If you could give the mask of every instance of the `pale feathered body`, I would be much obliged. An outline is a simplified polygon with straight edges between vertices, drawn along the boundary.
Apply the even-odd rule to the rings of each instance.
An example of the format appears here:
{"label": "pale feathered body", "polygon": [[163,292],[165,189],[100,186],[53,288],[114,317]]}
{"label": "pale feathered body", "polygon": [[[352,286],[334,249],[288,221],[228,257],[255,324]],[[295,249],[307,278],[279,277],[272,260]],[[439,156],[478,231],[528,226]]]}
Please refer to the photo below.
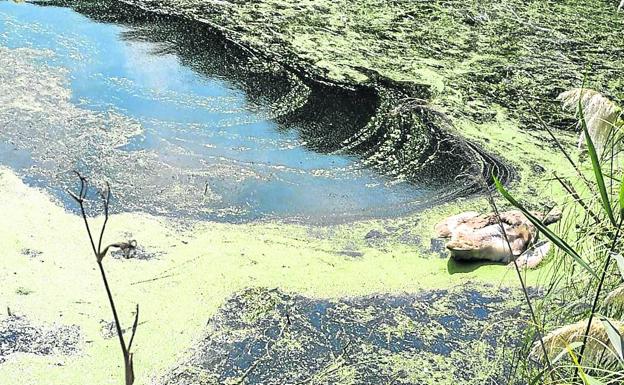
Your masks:
{"label": "pale feathered body", "polygon": [[[519,210],[513,210],[500,213],[500,218],[494,213],[485,214],[481,215],[475,212],[467,212],[452,216],[439,223],[435,228],[437,236],[450,239],[446,246],[455,260],[484,260],[507,263],[522,255],[537,238],[537,229]],[[543,220],[548,223],[552,223],[558,220],[561,214],[557,212],[550,215]],[[535,261],[525,261],[525,263],[533,265]],[[536,217],[544,217],[536,212]]]}

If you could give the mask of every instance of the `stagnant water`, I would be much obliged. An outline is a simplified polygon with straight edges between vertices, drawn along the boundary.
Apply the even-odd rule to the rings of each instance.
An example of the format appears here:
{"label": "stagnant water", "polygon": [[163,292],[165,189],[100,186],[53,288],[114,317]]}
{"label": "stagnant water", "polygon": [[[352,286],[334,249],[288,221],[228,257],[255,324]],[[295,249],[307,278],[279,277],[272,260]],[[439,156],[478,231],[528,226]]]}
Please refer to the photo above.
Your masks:
{"label": "stagnant water", "polygon": [[[113,185],[115,209],[218,220],[241,221],[274,217],[318,221],[396,215],[423,205],[440,194],[439,188],[393,180],[363,167],[356,157],[333,152],[332,143],[339,143],[343,131],[365,123],[376,106],[370,99],[339,94],[319,95],[282,69],[251,58],[243,60],[229,54],[228,48],[215,36],[200,36],[188,25],[168,19],[140,20],[101,13],[86,16],[69,8],[0,2],[0,163],[12,167],[31,185],[45,187],[70,208],[72,204],[64,190],[76,181],[69,171],[76,169],[98,181],[107,180]],[[314,111],[308,111],[311,98],[316,98]],[[320,130],[329,141],[318,141]]]}

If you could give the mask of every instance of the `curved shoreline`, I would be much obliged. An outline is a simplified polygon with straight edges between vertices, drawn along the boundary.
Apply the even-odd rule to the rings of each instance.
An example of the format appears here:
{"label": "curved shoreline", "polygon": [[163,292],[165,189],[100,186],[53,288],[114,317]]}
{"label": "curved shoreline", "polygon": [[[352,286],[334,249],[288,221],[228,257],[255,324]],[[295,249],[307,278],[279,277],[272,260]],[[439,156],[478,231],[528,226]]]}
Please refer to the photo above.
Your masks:
{"label": "curved shoreline", "polygon": [[[329,84],[330,88],[391,94],[398,91],[399,96],[379,97],[379,105],[386,103],[386,108],[377,111],[378,120],[392,120],[380,111],[394,111],[404,102],[413,103],[415,98],[428,101],[421,108],[454,119],[451,125],[446,121],[435,124],[436,132],[446,134],[438,142],[451,138],[458,142],[469,141],[463,148],[473,164],[472,175],[489,177],[490,171],[494,169],[505,182],[522,178],[523,184],[514,183],[517,195],[528,199],[531,205],[542,205],[551,195],[541,181],[544,170],[566,170],[561,157],[550,148],[552,143],[540,127],[538,118],[530,113],[525,100],[530,100],[543,119],[557,131],[557,136],[573,148],[572,118],[563,112],[555,98],[564,89],[580,86],[588,64],[594,63],[589,81],[592,87],[615,99],[624,98],[624,84],[615,80],[624,68],[624,51],[616,49],[618,32],[624,30],[624,20],[608,2],[589,5],[581,0],[568,0],[555,4],[514,0],[475,2],[454,1],[445,3],[400,1],[377,4],[373,1],[357,2],[352,0],[303,2],[284,0],[264,0],[252,3],[223,0],[110,0],[116,8],[139,7],[150,15],[166,15],[205,25],[228,41],[233,48],[266,62],[278,63],[308,84]],[[371,139],[394,135],[399,139],[382,148],[381,155],[390,159],[374,159],[368,164],[385,172],[383,163],[398,162],[391,170],[406,171],[401,165],[417,166],[420,161],[411,152],[405,162],[405,152],[393,145],[410,148],[404,137],[431,128],[420,121],[423,115],[412,112],[411,122],[400,127],[368,127],[362,131]],[[83,2],[60,0],[45,3],[70,5]],[[579,24],[577,29],[563,28],[571,22]]]}
{"label": "curved shoreline", "polygon": [[[79,2],[61,1],[35,1],[36,4],[66,6],[96,21],[130,26],[127,39],[154,42],[174,42],[172,52],[195,71],[206,76],[222,76],[232,80],[261,104],[269,103],[272,117],[282,129],[296,128],[309,149],[323,153],[333,153],[358,156],[360,164],[390,178],[389,184],[398,181],[410,181],[432,191],[419,199],[400,205],[390,214],[384,214],[383,219],[403,216],[478,193],[483,190],[493,171],[507,184],[516,177],[515,170],[476,143],[471,143],[459,134],[445,114],[427,105],[423,100],[431,98],[431,86],[407,82],[398,82],[362,67],[358,71],[367,72],[367,82],[336,82],[320,73],[314,73],[314,67],[262,53],[255,47],[240,41],[209,21],[193,19],[186,16],[142,7],[142,12],[130,1]],[[383,217],[358,213],[346,214],[328,218],[316,222],[326,224]],[[216,56],[213,64],[203,65],[193,59],[198,56],[204,57]],[[286,220],[297,222],[306,221],[305,217],[294,217]]]}
{"label": "curved shoreline", "polygon": [[[392,131],[401,131],[401,136],[417,137],[418,132],[405,132],[405,128],[392,123],[388,116],[395,115],[403,106],[402,100],[419,99],[427,99],[431,96],[430,85],[395,81],[365,68],[358,69],[369,72],[369,80],[361,83],[335,80],[314,70],[314,66],[296,58],[295,53],[283,58],[262,50],[236,38],[234,32],[208,19],[180,12],[170,8],[161,9],[150,6],[139,0],[118,0],[121,4],[168,17],[176,17],[201,23],[207,26],[224,39],[248,54],[279,65],[294,74],[309,87],[315,89],[327,87],[340,89],[360,95],[376,95],[378,108],[372,116],[371,120],[361,131],[368,132],[368,137],[387,137],[392,135]],[[394,145],[392,151],[386,151],[383,156],[393,155],[401,164],[396,164],[401,171],[385,168],[376,163],[370,154],[370,147],[388,147],[387,143],[374,143],[363,151],[354,151],[363,155],[364,163],[385,174],[395,177],[399,174],[406,175],[408,179],[413,180],[417,177],[427,180],[438,178],[439,164],[433,164],[428,169],[426,162],[436,156],[435,151],[440,150],[447,156],[451,156],[455,159],[445,159],[444,162],[460,163],[464,170],[470,169],[473,178],[482,178],[490,187],[492,171],[505,184],[510,183],[519,176],[512,166],[500,158],[456,132],[447,117],[443,116],[444,124],[439,124],[433,119],[427,118],[426,108],[416,108],[408,112],[417,116],[410,116],[409,129],[421,128],[421,132],[431,133],[428,147],[422,153],[410,154],[400,153]],[[483,190],[482,183],[472,182],[467,186],[444,195],[433,204],[438,204],[450,201],[455,198],[468,196]],[[364,141],[357,136],[345,142],[345,147],[337,152],[350,152],[358,148]],[[438,148],[443,142],[446,148]],[[425,161],[419,164],[418,159]],[[406,155],[411,158],[406,160]]]}

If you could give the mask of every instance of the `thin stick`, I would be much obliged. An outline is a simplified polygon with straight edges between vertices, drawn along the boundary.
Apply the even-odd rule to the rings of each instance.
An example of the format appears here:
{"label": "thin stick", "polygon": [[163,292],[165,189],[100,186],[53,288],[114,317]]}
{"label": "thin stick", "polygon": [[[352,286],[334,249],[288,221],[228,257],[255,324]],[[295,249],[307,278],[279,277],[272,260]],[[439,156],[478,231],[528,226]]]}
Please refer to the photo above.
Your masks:
{"label": "thin stick", "polygon": [[101,229],[97,251],[98,249],[98,254],[101,254],[101,246],[106,226],[108,221],[109,215],[109,205],[111,194],[110,187],[107,181],[106,186],[106,196],[103,195],[105,194],[101,194],[104,204],[105,219]]}
{"label": "thin stick", "polygon": [[529,310],[532,321],[535,326],[539,341],[548,367],[552,374],[554,371],[552,364],[548,356],[548,353],[544,343],[543,338],[531,300],[529,296],[527,287],[524,280],[520,269],[515,258],[513,258],[513,252],[510,243],[500,216],[499,210],[489,189],[487,189],[487,194],[489,202],[493,209],[504,237],[506,243],[509,250],[510,255],[512,255],[512,261],[523,291]]}
{"label": "thin stick", "polygon": [[131,337],[128,346],[128,351],[131,349],[134,339],[138,325],[139,315],[139,306],[140,305],[136,304],[136,310],[134,322],[133,324]]}
{"label": "thin stick", "polygon": [[[479,177],[477,179],[482,185],[486,193],[486,196],[496,216],[499,225],[503,234],[506,243],[513,260],[513,264],[521,286],[529,311],[532,321],[536,328],[537,335],[546,360],[547,366],[552,377],[554,369],[547,353],[542,334],[528,291],[527,287],[519,267],[515,259],[513,259],[513,254],[512,249],[501,219],[499,211],[483,173],[479,173]],[[465,146],[470,147],[468,143],[464,141],[459,141]]]}
{"label": "thin stick", "polygon": [[561,178],[554,172],[553,173],[554,177],[562,186],[573,198],[592,218],[595,222],[595,224],[599,224],[600,220],[598,216],[591,210],[578,194],[572,185],[571,185],[566,181]]}
{"label": "thin stick", "polygon": [[119,339],[123,355],[124,355],[124,362],[126,359],[127,353],[128,353],[123,336],[122,330],[119,319],[114,302],[108,281],[102,263],[98,261],[98,264],[107,294],[108,299],[110,304],[114,319],[116,329]]}
{"label": "thin stick", "polygon": [[102,242],[109,217],[109,207],[111,195],[110,187],[107,182],[106,189],[106,193],[100,193],[103,202],[105,218],[100,232],[97,247],[90,228],[84,205],[88,190],[88,180],[78,172],[74,171],[80,180],[81,185],[79,194],[77,195],[69,190],[68,192],[79,205],[82,216],[99,269],[113,315],[115,326],[117,333],[124,360],[125,382],[126,385],[132,385],[134,382],[133,359],[133,355],[130,351],[136,332],[138,326],[139,310],[138,303],[136,306],[136,312],[129,344],[127,346],[123,336],[123,332],[114,300],[103,265],[103,260],[110,247],[120,247],[119,244],[111,244],[101,251]]}

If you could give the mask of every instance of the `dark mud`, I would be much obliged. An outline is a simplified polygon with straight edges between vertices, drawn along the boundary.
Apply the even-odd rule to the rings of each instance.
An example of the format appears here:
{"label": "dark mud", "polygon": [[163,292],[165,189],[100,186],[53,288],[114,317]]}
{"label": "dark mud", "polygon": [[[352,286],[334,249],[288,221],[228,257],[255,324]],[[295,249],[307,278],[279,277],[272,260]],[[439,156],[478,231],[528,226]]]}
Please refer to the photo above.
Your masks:
{"label": "dark mud", "polygon": [[247,289],[228,300],[216,316],[208,322],[206,336],[191,352],[191,356],[164,379],[164,384],[286,384],[314,383],[319,384],[353,383],[358,384],[429,384],[438,383],[487,384],[505,378],[507,369],[501,352],[520,336],[522,327],[512,321],[521,317],[519,305],[522,299],[506,289],[496,293],[490,286],[485,295],[473,290],[436,290],[414,295],[379,295],[336,300],[318,300],[267,289]]}

